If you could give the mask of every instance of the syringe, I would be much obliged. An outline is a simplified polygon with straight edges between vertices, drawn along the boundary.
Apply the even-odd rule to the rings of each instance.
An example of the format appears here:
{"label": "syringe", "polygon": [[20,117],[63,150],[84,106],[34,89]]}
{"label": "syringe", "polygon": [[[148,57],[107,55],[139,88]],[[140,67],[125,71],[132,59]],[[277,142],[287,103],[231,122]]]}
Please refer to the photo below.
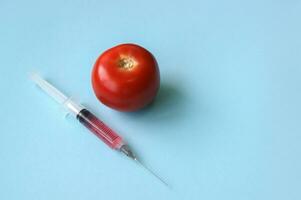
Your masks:
{"label": "syringe", "polygon": [[82,105],[73,101],[71,98],[69,98],[56,88],[37,74],[33,73],[34,74],[30,74],[30,78],[45,92],[65,108],[70,113],[77,118],[79,122],[87,128],[106,144],[113,149],[121,152],[130,158],[138,163],[153,175],[159,179],[163,183],[168,186],[168,185],[165,181],[146,166],[139,161],[136,156],[127,144],[123,140],[122,138],[106,125],[87,109]]}

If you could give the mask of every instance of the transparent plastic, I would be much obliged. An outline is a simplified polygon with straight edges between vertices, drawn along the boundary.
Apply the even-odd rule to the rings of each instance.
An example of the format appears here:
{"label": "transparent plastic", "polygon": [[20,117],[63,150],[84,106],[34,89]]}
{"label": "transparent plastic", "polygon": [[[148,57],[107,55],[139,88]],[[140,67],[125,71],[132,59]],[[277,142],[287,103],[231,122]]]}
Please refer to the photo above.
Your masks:
{"label": "transparent plastic", "polygon": [[30,75],[30,79],[46,93],[50,96],[57,102],[63,106],[67,111],[75,116],[84,108],[82,105],[75,102],[70,98],[69,98],[51,84],[44,79],[42,77],[35,73],[31,73]]}
{"label": "transparent plastic", "polygon": [[121,137],[118,135],[93,114],[89,111],[87,109],[83,109],[77,116],[77,119],[100,139],[109,146],[114,149],[120,149],[124,144]]}

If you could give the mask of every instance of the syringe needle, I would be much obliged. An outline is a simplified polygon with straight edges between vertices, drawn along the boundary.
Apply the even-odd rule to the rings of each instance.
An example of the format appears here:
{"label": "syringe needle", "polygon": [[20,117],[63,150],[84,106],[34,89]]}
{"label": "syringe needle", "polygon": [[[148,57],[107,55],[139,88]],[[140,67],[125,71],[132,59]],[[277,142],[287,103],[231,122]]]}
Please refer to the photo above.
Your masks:
{"label": "syringe needle", "polygon": [[142,167],[158,179],[166,186],[169,186],[162,178],[155,173],[148,167],[145,165],[139,160],[138,160],[136,156],[132,151],[128,145],[125,145],[121,146],[119,150],[127,156],[135,161]]}
{"label": "syringe needle", "polygon": [[141,166],[154,176],[158,179],[165,185],[168,187],[169,185],[159,176],[155,173],[148,167],[141,162],[135,157],[134,159],[138,164],[139,162],[140,167]]}

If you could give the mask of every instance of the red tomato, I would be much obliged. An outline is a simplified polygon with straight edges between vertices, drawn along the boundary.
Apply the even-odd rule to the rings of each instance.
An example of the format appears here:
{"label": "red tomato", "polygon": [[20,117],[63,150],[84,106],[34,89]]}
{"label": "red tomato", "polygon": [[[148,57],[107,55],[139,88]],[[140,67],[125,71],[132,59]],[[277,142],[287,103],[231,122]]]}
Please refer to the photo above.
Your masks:
{"label": "red tomato", "polygon": [[155,57],[148,51],[142,47],[134,44],[122,44],[109,49],[99,56],[94,66],[92,73],[92,85],[96,96],[102,103],[114,109],[121,111],[135,111],[149,104],[155,97],[159,89],[160,81],[159,69]]}

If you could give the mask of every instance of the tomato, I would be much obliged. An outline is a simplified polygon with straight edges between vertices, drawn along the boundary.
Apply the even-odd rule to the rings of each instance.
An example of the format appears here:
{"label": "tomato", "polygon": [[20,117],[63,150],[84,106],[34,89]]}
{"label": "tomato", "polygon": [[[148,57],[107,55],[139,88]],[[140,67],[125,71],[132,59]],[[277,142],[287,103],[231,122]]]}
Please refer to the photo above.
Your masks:
{"label": "tomato", "polygon": [[160,83],[160,75],[158,65],[156,59],[149,51],[142,47],[134,44],[122,44],[109,49],[102,54],[101,54],[96,61],[92,71],[92,84],[95,95],[102,103],[111,108],[121,111],[135,111],[149,104],[155,97],[158,91]]}

